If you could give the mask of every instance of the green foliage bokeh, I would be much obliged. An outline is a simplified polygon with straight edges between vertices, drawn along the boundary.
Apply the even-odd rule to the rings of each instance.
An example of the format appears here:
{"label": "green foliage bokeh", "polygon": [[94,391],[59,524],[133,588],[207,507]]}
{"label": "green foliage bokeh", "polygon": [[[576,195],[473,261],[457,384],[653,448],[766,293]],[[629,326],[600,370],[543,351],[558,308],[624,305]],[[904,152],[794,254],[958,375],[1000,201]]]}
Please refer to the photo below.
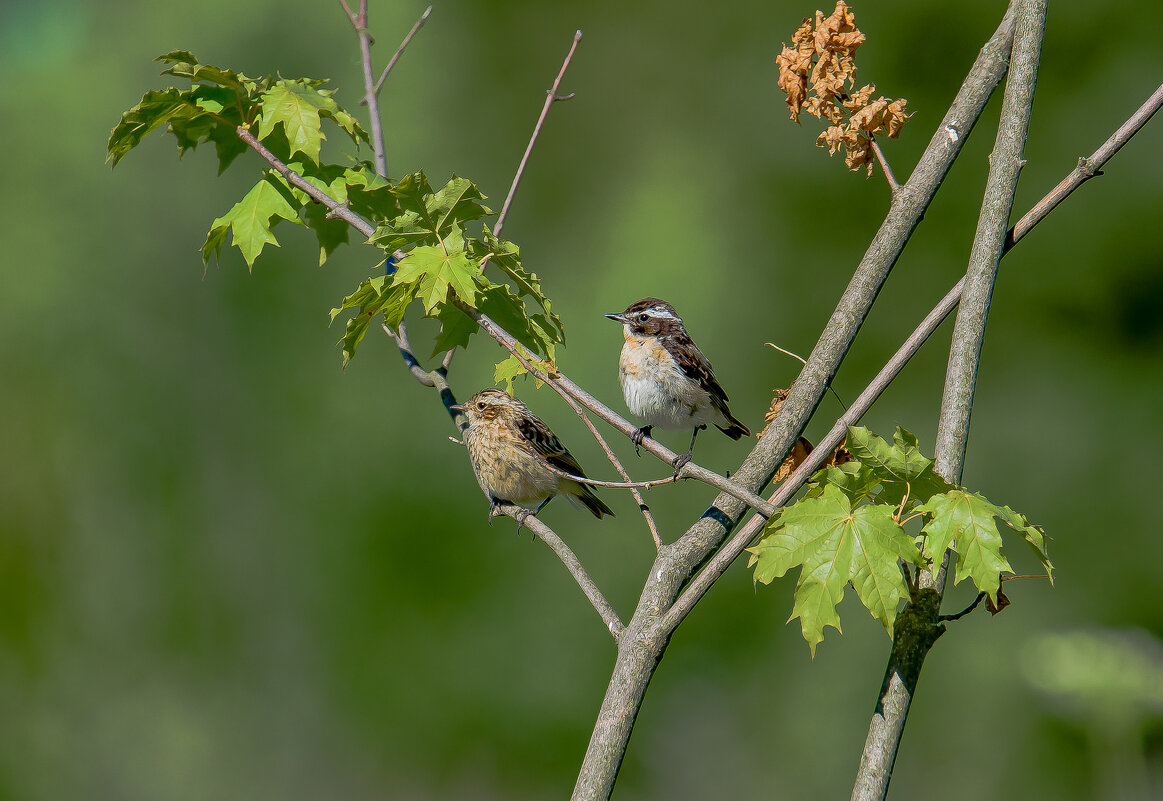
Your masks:
{"label": "green foliage bokeh", "polygon": [[[387,338],[370,333],[346,373],[327,313],[376,255],[349,246],[320,266],[311,233],[286,224],[250,274],[234,250],[204,271],[199,250],[209,226],[255,183],[238,165],[219,180],[212,148],[174,158],[173,143],[156,136],[110,174],[102,150],[119,113],[162,82],[154,55],[177,47],[248,74],[329,76],[345,109],[360,109],[361,81],[355,37],[335,2],[90,3],[17,1],[0,8],[0,102],[7,148],[0,271],[0,799],[547,798],[569,793],[613,660],[609,636],[555,558],[504,520],[485,525],[486,507],[440,403],[408,375]],[[568,326],[560,367],[618,410],[618,330],[601,316],[645,295],[663,295],[682,313],[745,422],[757,429],[775,387],[789,384],[797,365],[762,345],[769,340],[806,356],[883,214],[888,191],[812,146],[818,129],[788,122],[775,82],[774,55],[812,5],[750,3],[728,5],[479,3],[440,3],[386,84],[383,101],[390,173],[467,174],[499,207],[545,94],[577,27],[586,33],[563,87],[578,97],[553,109],[505,228]],[[1081,627],[1139,628],[1163,636],[1157,566],[1163,558],[1151,471],[1136,466],[1159,450],[1163,268],[1156,232],[1163,197],[1158,120],[1005,259],[993,302],[970,438],[965,483],[1020,508],[1050,531],[1058,581],[1006,585],[1014,606],[993,620],[978,612],[955,625],[930,654],[892,784],[898,796],[950,798],[1088,797],[1104,775],[1089,738],[1102,721],[1065,712],[1021,670],[1027,641],[1046,632]],[[790,581],[755,595],[742,563],[725,576],[677,634],[646,700],[619,783],[619,798],[831,798],[848,793],[889,646],[877,621],[845,606],[845,636],[828,639],[810,663],[790,616]],[[1163,24],[1127,1],[1098,6],[1076,0],[1052,5],[1017,207],[1025,210],[1108,135],[1158,84]],[[907,99],[916,115],[886,153],[904,178],[1004,5],[892,1],[855,7],[863,31],[859,77]],[[996,117],[995,101],[921,224],[835,384],[850,399],[965,268]],[[628,615],[653,548],[628,496],[605,492],[620,516],[597,525],[562,503],[545,514]],[[879,432],[903,425],[932,443],[947,349],[948,323],[864,420]],[[516,385],[593,475],[610,474],[575,415],[549,392]],[[648,497],[671,540],[714,496],[693,486],[656,488]],[[491,383],[501,350],[479,336],[453,363],[452,384],[461,397]],[[424,7],[371,2],[380,66]],[[706,433],[697,459],[719,470],[733,469],[746,447]],[[1163,759],[1157,719],[1144,712],[1146,765],[1157,774]],[[636,476],[661,476],[661,466],[616,442]],[[1135,49],[1110,20],[1136,18]],[[973,595],[958,586],[946,604],[956,610]],[[830,399],[808,436],[830,426]]]}

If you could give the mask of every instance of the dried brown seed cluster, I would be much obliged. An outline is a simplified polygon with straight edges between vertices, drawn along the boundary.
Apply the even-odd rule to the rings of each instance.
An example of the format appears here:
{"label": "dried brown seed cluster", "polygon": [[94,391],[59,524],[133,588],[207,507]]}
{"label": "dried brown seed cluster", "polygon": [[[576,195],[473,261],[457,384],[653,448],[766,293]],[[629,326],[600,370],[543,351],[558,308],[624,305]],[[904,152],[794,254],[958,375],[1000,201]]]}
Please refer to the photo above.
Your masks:
{"label": "dried brown seed cluster", "polygon": [[[810,454],[815,447],[804,437],[800,437],[772,479],[773,483],[779,483],[786,479]],[[786,389],[775,388],[769,411],[765,415],[765,427],[757,437],[762,438],[779,411],[790,392],[790,387]],[[840,446],[835,449],[821,467],[844,464],[852,459],[851,453],[844,447],[845,443],[841,442]]]}
{"label": "dried brown seed cluster", "polygon": [[908,116],[905,111],[906,99],[891,100],[882,96],[872,100],[875,85],[866,85],[849,93],[844,88],[854,89],[855,52],[866,37],[856,26],[854,15],[845,2],[838,0],[832,14],[826,17],[817,9],[814,21],[807,17],[793,36],[791,46],[785,45],[776,60],[779,70],[778,84],[786,94],[791,120],[798,122],[801,111],[826,120],[831,124],[817,139],[817,146],[828,147],[830,156],[843,146],[847,166],[854,171],[866,166],[868,176],[872,173],[873,152],[871,146],[872,137],[882,134],[895,139]]}

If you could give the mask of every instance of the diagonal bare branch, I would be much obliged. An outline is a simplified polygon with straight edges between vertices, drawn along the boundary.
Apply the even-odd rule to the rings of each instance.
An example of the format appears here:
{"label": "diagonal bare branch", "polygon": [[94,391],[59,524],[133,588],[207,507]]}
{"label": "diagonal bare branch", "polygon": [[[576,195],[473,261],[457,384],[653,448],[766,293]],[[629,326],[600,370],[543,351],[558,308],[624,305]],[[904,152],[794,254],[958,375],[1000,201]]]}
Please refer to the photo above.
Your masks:
{"label": "diagonal bare branch", "polygon": [[1089,179],[1102,174],[1101,169],[1147,122],[1163,105],[1163,85],[1161,85],[1123,125],[1117,130],[1089,157],[1080,159],[1077,167],[1015,224],[1007,234],[1003,253],[1007,252],[1072,192]]}
{"label": "diagonal bare branch", "polygon": [[[371,94],[378,96],[384,82],[415,35],[425,23],[433,8],[430,4],[402,41],[371,90]],[[360,102],[367,103],[366,99]]]}
{"label": "diagonal bare branch", "polygon": [[498,235],[506,218],[514,195],[521,180],[529,158],[551,106],[558,101],[571,99],[573,94],[562,97],[557,94],[558,90],[582,36],[582,30],[576,30],[571,46],[555,79],[547,95],[541,111],[526,149],[522,157],[494,229],[494,234]]}
{"label": "diagonal bare branch", "polygon": [[580,561],[564,541],[529,510],[508,502],[502,502],[496,505],[497,511],[518,521],[520,525],[530,530],[554,552],[569,571],[590,602],[601,617],[617,645],[626,628],[614,609],[585,570]]}

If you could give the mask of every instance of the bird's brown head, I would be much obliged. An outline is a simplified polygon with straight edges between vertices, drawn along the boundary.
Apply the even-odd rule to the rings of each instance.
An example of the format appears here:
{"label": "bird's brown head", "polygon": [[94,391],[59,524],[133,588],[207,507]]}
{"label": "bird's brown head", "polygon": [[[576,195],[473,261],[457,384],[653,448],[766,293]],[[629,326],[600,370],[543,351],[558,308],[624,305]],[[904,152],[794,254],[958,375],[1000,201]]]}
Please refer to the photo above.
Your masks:
{"label": "bird's brown head", "polygon": [[500,389],[490,388],[476,393],[462,404],[452,407],[454,411],[465,413],[470,425],[477,423],[491,421],[504,416],[518,413],[524,408],[524,404]]}
{"label": "bird's brown head", "polygon": [[682,328],[683,324],[672,305],[660,299],[648,297],[631,304],[625,311],[619,314],[606,314],[607,318],[623,323],[633,333],[640,336],[661,336]]}

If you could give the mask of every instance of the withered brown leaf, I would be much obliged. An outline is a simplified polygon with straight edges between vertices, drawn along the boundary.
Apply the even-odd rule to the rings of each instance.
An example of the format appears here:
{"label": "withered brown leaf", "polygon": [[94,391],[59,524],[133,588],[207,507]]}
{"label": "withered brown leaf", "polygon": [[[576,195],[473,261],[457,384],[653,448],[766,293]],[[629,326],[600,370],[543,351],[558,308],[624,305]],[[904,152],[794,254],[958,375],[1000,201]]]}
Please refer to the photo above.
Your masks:
{"label": "withered brown leaf", "polygon": [[994,616],[1012,603],[999,587],[997,594],[997,603],[995,605],[992,599],[987,595],[985,601],[986,609]]}
{"label": "withered brown leaf", "polygon": [[776,61],[779,68],[778,84],[785,93],[791,119],[797,123],[804,112],[828,122],[830,126],[817,138],[816,145],[829,149],[829,156],[843,148],[847,167],[854,171],[865,168],[869,176],[873,170],[872,139],[880,134],[895,139],[909,116],[905,111],[906,99],[893,100],[882,96],[873,101],[874,84],[855,89],[855,52],[867,37],[856,26],[854,14],[843,0],[838,0],[832,13],[827,16],[817,9],[813,18],[805,18],[792,37],[791,45],[784,44]]}

